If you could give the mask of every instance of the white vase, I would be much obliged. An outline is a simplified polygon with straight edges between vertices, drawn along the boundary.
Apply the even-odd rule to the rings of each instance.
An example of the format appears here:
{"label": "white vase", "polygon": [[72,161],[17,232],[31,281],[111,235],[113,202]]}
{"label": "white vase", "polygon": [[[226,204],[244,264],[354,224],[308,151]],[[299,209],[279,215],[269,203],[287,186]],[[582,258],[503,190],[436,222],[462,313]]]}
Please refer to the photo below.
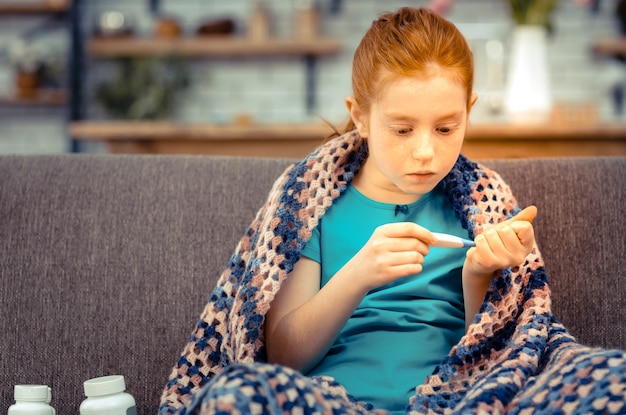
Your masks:
{"label": "white vase", "polygon": [[511,52],[506,83],[504,105],[506,113],[512,121],[527,122],[545,122],[549,118],[553,104],[550,85],[550,74],[547,56],[547,31],[543,26],[535,25],[519,25],[514,28],[512,37]]}

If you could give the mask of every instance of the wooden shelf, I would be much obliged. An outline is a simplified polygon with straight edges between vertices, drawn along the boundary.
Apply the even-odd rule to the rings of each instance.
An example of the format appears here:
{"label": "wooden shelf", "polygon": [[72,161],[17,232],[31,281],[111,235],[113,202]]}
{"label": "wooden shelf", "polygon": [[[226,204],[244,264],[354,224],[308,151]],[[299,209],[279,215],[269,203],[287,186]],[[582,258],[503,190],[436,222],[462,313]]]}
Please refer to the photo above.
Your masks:
{"label": "wooden shelf", "polygon": [[72,122],[69,127],[69,134],[78,140],[101,141],[108,143],[109,151],[113,153],[170,154],[207,154],[253,156],[300,157],[307,154],[320,144],[323,138],[333,131],[328,125],[321,123],[307,123],[261,124],[243,125],[233,124],[219,125],[198,123],[194,124],[164,122],[104,121],[100,122],[88,121]]}
{"label": "wooden shelf", "polygon": [[172,39],[128,37],[114,38],[93,38],[87,43],[86,48],[88,54],[95,57],[110,57],[147,56],[174,54],[178,54],[191,57],[256,57],[286,55],[321,55],[337,53],[341,48],[343,44],[338,40],[327,38],[308,39],[304,40],[280,38],[258,41],[240,37],[210,37],[206,36]]}
{"label": "wooden shelf", "polygon": [[592,46],[592,50],[595,56],[613,56],[626,55],[626,37],[613,37],[611,38],[601,38],[594,41]]}
{"label": "wooden shelf", "polygon": [[71,6],[70,1],[66,4],[56,5],[50,4],[46,2],[34,3],[28,3],[24,4],[15,2],[13,3],[2,3],[0,0],[0,14],[36,14],[59,13],[68,11]]}
{"label": "wooden shelf", "polygon": [[[111,121],[97,122],[83,121],[70,124],[70,136],[80,140],[107,142],[112,153],[187,154],[211,154],[249,156],[303,157],[318,146],[332,130],[328,125],[321,123],[299,124],[276,124],[228,125],[192,124],[165,122],[125,122]],[[462,153],[473,159],[575,156],[614,155],[626,156],[626,124],[603,124],[584,126],[525,125],[495,123],[491,124],[472,124],[468,129]]]}
{"label": "wooden shelf", "polygon": [[471,159],[508,158],[555,157],[608,156],[626,156],[626,124],[621,123],[571,124],[548,123],[544,124],[487,123],[483,124],[469,124],[462,152]]}
{"label": "wooden shelf", "polygon": [[557,140],[566,141],[593,140],[626,141],[626,124],[622,123],[574,124],[534,124],[530,123],[526,124],[497,122],[493,123],[482,123],[476,124],[470,123],[467,129],[466,140],[511,140],[526,141]]}
{"label": "wooden shelf", "polygon": [[311,138],[319,140],[332,132],[331,126],[321,123],[308,123],[298,124],[292,123],[270,124],[254,124],[248,125],[230,124],[180,123],[164,121],[78,121],[70,124],[70,134],[74,137],[89,140],[105,140],[112,141],[135,140],[165,140],[169,139],[221,141],[226,140],[260,140],[270,137],[275,140],[311,139]]}
{"label": "wooden shelf", "polygon": [[68,102],[68,93],[64,90],[51,90],[43,89],[39,91],[33,96],[17,96],[19,95],[0,96],[0,105],[5,106],[16,106],[20,105],[33,106],[65,106]]}

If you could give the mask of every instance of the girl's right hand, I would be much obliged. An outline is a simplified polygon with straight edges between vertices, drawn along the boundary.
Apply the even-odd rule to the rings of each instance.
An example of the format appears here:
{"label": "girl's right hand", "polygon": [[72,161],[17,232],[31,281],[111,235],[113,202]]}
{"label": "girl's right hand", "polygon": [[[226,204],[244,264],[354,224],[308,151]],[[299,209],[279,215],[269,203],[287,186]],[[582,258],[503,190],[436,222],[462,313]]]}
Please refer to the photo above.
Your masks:
{"label": "girl's right hand", "polygon": [[414,223],[406,222],[384,224],[377,227],[367,242],[345,266],[351,274],[360,276],[359,281],[364,284],[367,291],[397,280],[396,279],[421,272],[424,258],[429,253],[429,245],[435,242],[435,238],[430,231]]}

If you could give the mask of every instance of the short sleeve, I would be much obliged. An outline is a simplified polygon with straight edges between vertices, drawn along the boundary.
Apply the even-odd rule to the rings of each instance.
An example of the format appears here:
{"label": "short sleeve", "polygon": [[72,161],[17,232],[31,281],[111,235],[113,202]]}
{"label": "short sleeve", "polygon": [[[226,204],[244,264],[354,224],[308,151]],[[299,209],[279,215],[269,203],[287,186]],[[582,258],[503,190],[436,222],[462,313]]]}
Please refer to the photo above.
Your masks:
{"label": "short sleeve", "polygon": [[301,253],[301,255],[306,257],[318,263],[321,263],[321,242],[320,223],[312,230],[312,234]]}

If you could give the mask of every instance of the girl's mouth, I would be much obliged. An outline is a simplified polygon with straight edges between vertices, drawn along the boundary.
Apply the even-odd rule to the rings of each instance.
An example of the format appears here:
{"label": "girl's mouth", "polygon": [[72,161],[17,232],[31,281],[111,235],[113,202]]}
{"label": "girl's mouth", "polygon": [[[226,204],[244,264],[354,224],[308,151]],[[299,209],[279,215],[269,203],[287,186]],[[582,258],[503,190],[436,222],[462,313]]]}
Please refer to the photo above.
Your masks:
{"label": "girl's mouth", "polygon": [[436,176],[436,174],[432,172],[420,171],[418,172],[410,173],[408,176],[413,180],[422,182],[423,181],[428,181],[432,179]]}

